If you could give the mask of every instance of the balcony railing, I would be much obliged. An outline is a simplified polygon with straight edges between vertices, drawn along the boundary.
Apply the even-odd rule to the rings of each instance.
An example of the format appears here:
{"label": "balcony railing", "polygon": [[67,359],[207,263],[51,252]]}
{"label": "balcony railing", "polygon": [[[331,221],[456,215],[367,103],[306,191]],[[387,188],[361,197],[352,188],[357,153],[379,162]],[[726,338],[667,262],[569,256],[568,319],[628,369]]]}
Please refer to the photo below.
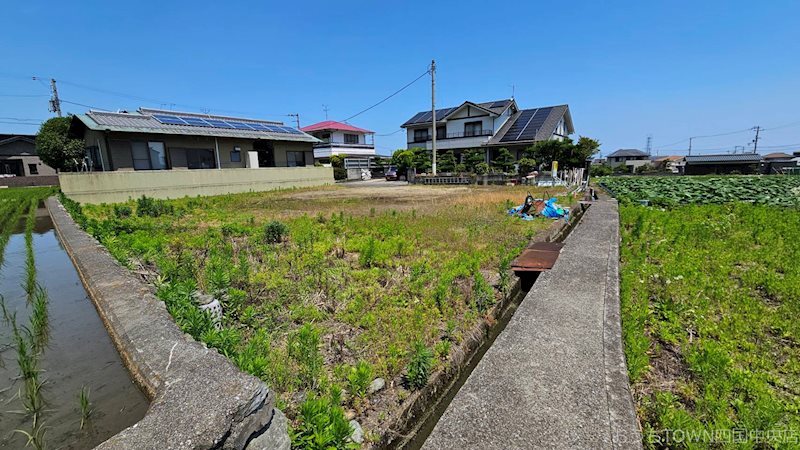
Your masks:
{"label": "balcony railing", "polygon": [[371,142],[361,143],[346,142],[340,139],[323,139],[322,142],[313,144],[315,148],[337,146],[349,147],[358,148],[373,148],[375,143]]}
{"label": "balcony railing", "polygon": [[[470,131],[447,133],[444,137],[443,135],[437,133],[437,140],[442,139],[453,139],[473,137],[490,136],[494,134],[494,130],[474,130]],[[415,135],[409,143],[418,143],[430,141],[432,140],[432,134],[428,134],[423,136],[419,136]]]}

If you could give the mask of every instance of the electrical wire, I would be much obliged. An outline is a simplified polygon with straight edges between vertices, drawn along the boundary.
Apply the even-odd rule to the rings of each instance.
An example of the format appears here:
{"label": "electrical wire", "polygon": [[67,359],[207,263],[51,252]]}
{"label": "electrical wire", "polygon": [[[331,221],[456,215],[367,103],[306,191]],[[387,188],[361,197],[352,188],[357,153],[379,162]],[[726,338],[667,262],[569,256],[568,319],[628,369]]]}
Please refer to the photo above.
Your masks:
{"label": "electrical wire", "polygon": [[430,69],[428,69],[414,80],[404,86],[385,98],[363,110],[341,121],[342,122],[346,122],[378,106],[401,92],[415,83],[426,75],[430,73]]}
{"label": "electrical wire", "polygon": [[398,133],[405,130],[402,128],[399,129],[391,133],[383,134],[376,134],[375,136],[383,137],[388,136],[390,136]]}

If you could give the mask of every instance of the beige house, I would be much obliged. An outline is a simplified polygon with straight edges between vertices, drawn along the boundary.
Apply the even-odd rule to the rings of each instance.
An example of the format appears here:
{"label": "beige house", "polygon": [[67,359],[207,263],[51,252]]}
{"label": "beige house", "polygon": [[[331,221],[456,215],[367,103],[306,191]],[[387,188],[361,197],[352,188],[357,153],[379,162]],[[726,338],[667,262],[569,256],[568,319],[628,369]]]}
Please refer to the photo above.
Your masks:
{"label": "beige house", "polygon": [[286,126],[281,122],[141,108],[134,112],[114,112],[94,111],[74,116],[69,135],[85,140],[91,173],[60,174],[61,189],[73,199],[92,203],[122,201],[143,195],[163,198],[190,195],[210,195],[322,184],[333,182],[332,168],[314,167],[313,145],[319,140],[299,130]]}
{"label": "beige house", "polygon": [[35,177],[52,176],[56,175],[55,170],[41,161],[36,152],[35,141],[35,135],[6,134],[0,134],[0,177]]}

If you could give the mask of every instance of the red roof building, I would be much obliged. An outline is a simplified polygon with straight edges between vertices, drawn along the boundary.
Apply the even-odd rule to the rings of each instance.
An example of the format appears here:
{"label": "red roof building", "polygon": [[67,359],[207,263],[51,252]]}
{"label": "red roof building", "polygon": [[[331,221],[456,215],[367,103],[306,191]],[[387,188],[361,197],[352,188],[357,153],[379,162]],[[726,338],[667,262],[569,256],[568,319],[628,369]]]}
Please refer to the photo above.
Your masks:
{"label": "red roof building", "polygon": [[352,157],[367,157],[375,155],[374,142],[374,132],[369,130],[353,126],[349,124],[328,120],[300,128],[300,130],[317,138],[323,142],[314,144],[314,158],[318,160],[325,160],[334,155],[340,155]]}

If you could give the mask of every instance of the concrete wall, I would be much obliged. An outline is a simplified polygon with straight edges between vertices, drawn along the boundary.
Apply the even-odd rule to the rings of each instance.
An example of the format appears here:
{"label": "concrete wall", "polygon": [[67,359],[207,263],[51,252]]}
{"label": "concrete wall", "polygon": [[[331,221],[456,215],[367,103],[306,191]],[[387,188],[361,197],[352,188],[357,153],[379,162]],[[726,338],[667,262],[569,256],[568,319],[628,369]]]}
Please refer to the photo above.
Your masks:
{"label": "concrete wall", "polygon": [[[125,171],[83,173],[60,173],[59,180],[62,191],[71,199],[79,202],[92,204],[121,202],[144,195],[156,198],[179,198],[187,196],[204,196],[255,191],[265,191],[284,188],[316,186],[334,183],[332,168],[307,166],[309,167],[240,169]],[[244,154],[242,160],[246,159]]]}

